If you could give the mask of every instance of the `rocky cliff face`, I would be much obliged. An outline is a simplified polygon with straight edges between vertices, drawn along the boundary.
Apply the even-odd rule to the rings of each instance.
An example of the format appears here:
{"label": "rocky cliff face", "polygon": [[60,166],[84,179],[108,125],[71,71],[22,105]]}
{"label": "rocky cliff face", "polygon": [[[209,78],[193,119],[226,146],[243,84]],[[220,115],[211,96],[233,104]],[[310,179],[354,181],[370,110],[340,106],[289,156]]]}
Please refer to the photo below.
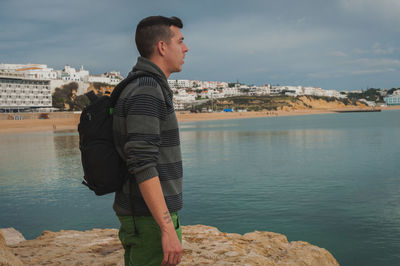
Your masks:
{"label": "rocky cliff face", "polygon": [[368,106],[364,103],[358,101],[354,104],[350,104],[346,105],[344,102],[337,99],[332,99],[332,98],[328,101],[329,98],[323,98],[313,97],[301,96],[300,98],[299,96],[297,101],[291,104],[293,110],[300,109],[306,109],[308,108],[324,110],[344,109],[349,108],[368,108]]}
{"label": "rocky cliff face", "polygon": [[[301,241],[288,242],[286,236],[276,233],[256,231],[245,235],[224,233],[213,227],[197,225],[195,226],[183,226],[183,238],[184,256],[180,265],[316,265],[320,266],[329,265],[339,265],[332,255],[326,250]],[[95,229],[88,231],[65,231],[55,232],[45,231],[36,239],[23,241],[10,247],[0,244],[0,257],[4,256],[3,251],[8,249],[12,253],[8,264],[6,260],[0,260],[1,265],[22,265],[17,261],[21,261],[27,265],[123,265],[123,250],[118,238],[118,231],[114,229]],[[15,258],[16,264],[11,260]]]}
{"label": "rocky cliff face", "polygon": [[[213,106],[214,110],[222,110],[228,108],[239,109],[251,111],[260,111],[264,110],[271,111],[283,111],[306,110],[329,110],[355,108],[369,108],[365,103],[358,101],[346,99],[338,99],[331,97],[303,96],[293,97],[280,95],[282,96],[239,96],[216,99]],[[200,108],[211,109],[211,101],[198,106]]]}
{"label": "rocky cliff face", "polygon": [[2,231],[0,231],[0,265],[5,266],[18,266],[23,265],[22,261],[16,257],[11,249],[9,248],[7,243],[3,235]]}
{"label": "rocky cliff face", "polygon": [[369,108],[366,104],[359,101],[355,102],[355,104],[348,102],[346,105],[344,101],[327,97],[323,98],[306,96],[297,97],[294,101],[286,101],[286,105],[284,105],[277,109],[284,111],[305,110],[305,109],[322,110],[332,110],[357,109],[367,109]]}
{"label": "rocky cliff face", "polygon": [[275,265],[316,265],[320,266],[329,265],[339,265],[332,255],[327,250],[312,245],[306,242],[298,241],[288,242],[286,236],[277,233],[256,231],[242,235],[239,234],[219,232],[218,228],[200,225],[194,226],[186,226],[183,231],[184,235],[184,256],[183,265]]}

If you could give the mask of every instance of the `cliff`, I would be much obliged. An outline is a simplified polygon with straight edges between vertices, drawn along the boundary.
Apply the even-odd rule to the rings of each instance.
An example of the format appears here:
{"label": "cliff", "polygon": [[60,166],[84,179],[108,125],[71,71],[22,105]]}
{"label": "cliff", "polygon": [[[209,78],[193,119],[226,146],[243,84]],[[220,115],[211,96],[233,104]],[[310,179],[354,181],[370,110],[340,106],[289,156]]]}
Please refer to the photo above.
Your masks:
{"label": "cliff", "polygon": [[[320,266],[329,265],[339,265],[332,255],[326,250],[301,241],[288,242],[286,236],[276,233],[256,231],[242,235],[220,232],[217,228],[201,225],[183,226],[183,242],[184,252],[183,259],[180,265],[316,265]],[[21,261],[27,265],[123,265],[123,250],[118,238],[118,229],[94,229],[85,232],[68,230],[57,232],[44,231],[38,238],[31,240],[25,240],[7,247],[4,243],[0,231],[0,265],[20,265]],[[7,257],[2,256],[7,253]]]}
{"label": "cliff", "polygon": [[313,109],[324,110],[346,109],[349,108],[369,108],[365,103],[358,101],[352,102],[346,99],[338,99],[326,97],[322,97],[300,96],[294,101],[288,102],[288,106],[282,107],[282,110],[290,111],[291,110]]}
{"label": "cliff", "polygon": [[203,108],[208,109],[214,108],[214,110],[233,109],[239,109],[251,111],[259,111],[263,110],[274,111],[284,111],[307,110],[329,110],[353,108],[369,108],[365,103],[356,100],[342,99],[338,99],[331,97],[307,96],[300,96],[296,97],[286,96],[236,96],[227,98],[215,99],[212,106],[210,101],[197,106],[196,109],[202,110]]}
{"label": "cliff", "polygon": [[6,242],[5,238],[3,235],[3,230],[0,230],[0,265],[5,266],[18,266],[23,265],[22,261],[15,256],[13,251],[8,245],[14,244],[11,236],[11,241]]}

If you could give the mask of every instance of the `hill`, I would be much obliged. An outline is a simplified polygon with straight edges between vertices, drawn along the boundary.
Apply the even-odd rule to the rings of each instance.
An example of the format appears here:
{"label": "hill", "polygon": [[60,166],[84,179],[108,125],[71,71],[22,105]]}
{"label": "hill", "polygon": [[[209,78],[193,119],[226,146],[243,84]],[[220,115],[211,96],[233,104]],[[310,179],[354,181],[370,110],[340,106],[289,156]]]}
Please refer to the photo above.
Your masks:
{"label": "hill", "polygon": [[225,109],[256,111],[266,110],[273,111],[285,111],[311,109],[319,109],[323,110],[342,109],[352,107],[364,108],[368,106],[366,104],[357,100],[342,99],[338,99],[331,97],[305,96],[296,97],[286,96],[235,96],[237,97],[220,98],[197,106],[194,108],[198,110],[207,109],[214,109],[214,111],[221,111]]}

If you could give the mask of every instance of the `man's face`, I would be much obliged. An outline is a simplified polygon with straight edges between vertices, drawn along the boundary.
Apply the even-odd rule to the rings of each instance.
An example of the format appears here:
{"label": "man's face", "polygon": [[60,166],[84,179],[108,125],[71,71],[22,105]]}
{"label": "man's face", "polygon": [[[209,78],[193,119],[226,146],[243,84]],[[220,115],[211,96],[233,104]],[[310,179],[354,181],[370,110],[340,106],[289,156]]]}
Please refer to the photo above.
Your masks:
{"label": "man's face", "polygon": [[184,63],[184,58],[187,51],[188,53],[188,48],[183,41],[184,38],[179,28],[174,26],[170,26],[170,30],[173,32],[173,36],[167,45],[166,55],[165,57],[170,74],[171,73],[175,72],[179,72],[182,70],[182,66]]}

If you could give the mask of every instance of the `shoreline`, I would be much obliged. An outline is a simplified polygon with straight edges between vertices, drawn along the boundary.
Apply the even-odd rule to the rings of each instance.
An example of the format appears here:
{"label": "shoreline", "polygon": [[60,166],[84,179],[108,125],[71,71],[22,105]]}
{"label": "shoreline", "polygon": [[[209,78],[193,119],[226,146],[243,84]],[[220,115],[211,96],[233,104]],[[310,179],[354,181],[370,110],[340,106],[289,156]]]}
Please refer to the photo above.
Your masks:
{"label": "shoreline", "polygon": [[310,110],[304,110],[282,111],[265,111],[243,112],[238,112],[216,113],[202,113],[190,114],[192,113],[177,114],[178,121],[181,123],[188,122],[208,121],[219,120],[244,119],[251,118],[274,117],[287,116],[310,115],[334,113],[336,113],[332,110]]}
{"label": "shoreline", "polygon": [[[336,113],[336,109],[300,109],[302,110],[282,111],[267,111],[249,112],[205,113],[197,113],[177,112],[178,123],[220,120],[243,119],[253,118],[272,117],[291,116],[306,115],[329,114]],[[54,131],[77,130],[80,114],[75,114],[71,112],[71,116],[64,118],[36,119],[16,120],[0,120],[0,134],[15,133],[28,133],[35,132]],[[380,108],[382,111],[393,110],[400,110],[400,106],[390,106],[392,107]],[[355,108],[346,108],[345,110],[351,110]]]}

